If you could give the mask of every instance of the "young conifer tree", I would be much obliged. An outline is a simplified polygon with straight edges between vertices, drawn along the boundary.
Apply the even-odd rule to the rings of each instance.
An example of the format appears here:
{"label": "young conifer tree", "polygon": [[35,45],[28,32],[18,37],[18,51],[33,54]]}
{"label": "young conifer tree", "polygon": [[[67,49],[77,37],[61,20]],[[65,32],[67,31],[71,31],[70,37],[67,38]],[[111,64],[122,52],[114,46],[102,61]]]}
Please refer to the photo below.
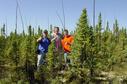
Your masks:
{"label": "young conifer tree", "polygon": [[93,69],[92,68],[94,67],[93,63],[94,65],[94,60],[93,56],[94,52],[94,49],[92,49],[94,46],[94,41],[93,28],[89,26],[88,21],[87,14],[87,10],[85,9],[83,10],[78,23],[76,29],[74,36],[75,38],[74,37],[74,42],[72,46],[72,51],[71,55],[72,65],[76,66],[78,68],[76,69],[83,67],[87,68],[88,69],[89,69],[91,74],[93,73]]}

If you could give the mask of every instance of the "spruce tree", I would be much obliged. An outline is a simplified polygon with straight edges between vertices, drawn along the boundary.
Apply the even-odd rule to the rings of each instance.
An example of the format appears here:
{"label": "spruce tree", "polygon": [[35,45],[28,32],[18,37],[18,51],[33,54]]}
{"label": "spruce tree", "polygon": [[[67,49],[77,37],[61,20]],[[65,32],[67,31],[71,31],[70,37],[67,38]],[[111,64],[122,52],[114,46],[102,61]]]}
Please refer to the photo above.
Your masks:
{"label": "spruce tree", "polygon": [[102,25],[102,19],[101,12],[98,17],[98,23],[96,27],[96,34],[95,32],[96,37],[97,47],[97,51],[98,53],[101,49],[101,37]]}
{"label": "spruce tree", "polygon": [[[71,52],[72,65],[76,66],[78,70],[79,69],[82,67],[85,67],[87,69],[89,69],[91,74],[93,74],[93,70],[94,64],[93,66],[94,62],[93,64],[94,60],[93,55],[94,50],[93,52],[92,48],[94,45],[93,41],[94,42],[93,28],[91,27],[89,27],[88,23],[87,12],[85,8],[84,10],[83,10],[78,23],[77,26],[74,37],[75,37],[74,40],[74,42],[72,46],[72,54]],[[81,68],[83,69],[85,68]]]}
{"label": "spruce tree", "polygon": [[117,44],[119,40],[119,39],[118,35],[119,37],[119,27],[117,19],[116,18],[114,25],[113,23],[113,27],[114,39]]}

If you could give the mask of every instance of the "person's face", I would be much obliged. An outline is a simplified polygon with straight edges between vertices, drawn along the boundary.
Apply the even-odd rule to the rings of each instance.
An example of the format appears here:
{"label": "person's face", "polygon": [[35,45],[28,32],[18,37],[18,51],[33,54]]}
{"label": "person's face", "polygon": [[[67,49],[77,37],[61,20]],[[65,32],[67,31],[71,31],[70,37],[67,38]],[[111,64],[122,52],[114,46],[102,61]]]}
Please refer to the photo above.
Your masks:
{"label": "person's face", "polygon": [[68,32],[64,31],[64,36],[67,36],[68,34]]}
{"label": "person's face", "polygon": [[58,33],[59,31],[56,27],[54,30],[54,33]]}
{"label": "person's face", "polygon": [[48,33],[43,33],[43,37],[47,37],[48,35]]}

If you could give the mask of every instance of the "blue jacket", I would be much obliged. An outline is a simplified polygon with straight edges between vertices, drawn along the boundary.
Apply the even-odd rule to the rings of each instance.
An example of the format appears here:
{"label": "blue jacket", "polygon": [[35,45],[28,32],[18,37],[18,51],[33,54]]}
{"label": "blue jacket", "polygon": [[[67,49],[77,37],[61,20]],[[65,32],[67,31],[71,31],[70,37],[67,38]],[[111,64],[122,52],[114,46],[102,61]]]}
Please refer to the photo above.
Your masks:
{"label": "blue jacket", "polygon": [[50,44],[51,43],[49,39],[47,38],[42,38],[41,41],[40,41],[38,46],[39,54],[43,53],[47,53],[48,51],[48,47]]}

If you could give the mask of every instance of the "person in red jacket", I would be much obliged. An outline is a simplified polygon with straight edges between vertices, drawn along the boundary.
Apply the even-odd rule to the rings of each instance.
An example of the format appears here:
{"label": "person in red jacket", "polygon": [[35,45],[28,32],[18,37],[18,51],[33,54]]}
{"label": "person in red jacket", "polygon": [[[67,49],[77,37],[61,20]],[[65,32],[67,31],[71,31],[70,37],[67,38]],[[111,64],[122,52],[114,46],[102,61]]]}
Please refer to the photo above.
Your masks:
{"label": "person in red jacket", "polygon": [[73,42],[73,40],[74,40],[72,35],[69,35],[68,30],[64,30],[64,38],[62,40],[62,45],[64,52],[64,60],[66,64],[67,62],[67,56],[70,52],[71,54],[71,46]]}

